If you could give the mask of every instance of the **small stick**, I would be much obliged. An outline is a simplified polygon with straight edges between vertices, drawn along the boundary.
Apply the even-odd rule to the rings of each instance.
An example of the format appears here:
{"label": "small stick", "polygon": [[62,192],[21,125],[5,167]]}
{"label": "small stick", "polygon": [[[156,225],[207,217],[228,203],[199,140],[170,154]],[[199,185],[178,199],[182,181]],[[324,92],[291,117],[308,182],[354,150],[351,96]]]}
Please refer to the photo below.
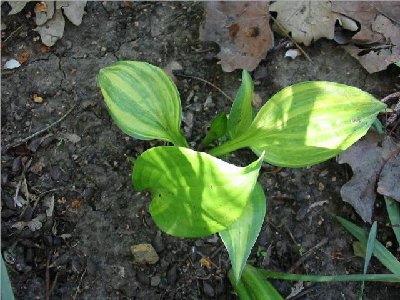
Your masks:
{"label": "small stick", "polygon": [[78,286],[74,295],[73,298],[75,300],[77,296],[80,289],[81,284],[84,276],[85,275],[87,270],[86,271],[86,267],[84,271],[83,271],[81,276],[80,279]]}
{"label": "small stick", "polygon": [[400,92],[398,91],[399,92],[395,92],[386,96],[382,99],[381,98],[381,102],[385,103],[389,100],[393,98],[400,98]]}
{"label": "small stick", "polygon": [[54,279],[50,289],[49,296],[51,296],[54,292],[57,281],[58,280],[59,272],[57,272]]}
{"label": "small stick", "polygon": [[306,58],[309,62],[312,62],[311,58],[308,55],[303,49],[289,34],[282,24],[275,18],[271,15],[271,17],[277,25],[282,31],[285,35],[287,37],[292,41],[299,50]]}
{"label": "small stick", "polygon": [[211,86],[216,89],[222,94],[230,101],[233,102],[233,99],[229,96],[221,89],[212,83],[206,80],[196,76],[188,75],[180,73],[176,73],[175,76],[188,78],[198,80],[203,82]]}
{"label": "small stick", "polygon": [[50,276],[49,271],[50,259],[50,255],[48,255],[46,263],[46,271],[45,275],[46,283],[46,300],[49,300],[50,296]]}
{"label": "small stick", "polygon": [[13,144],[6,146],[5,152],[6,151],[7,151],[11,148],[13,148],[22,144],[43,133],[47,131],[56,125],[64,120],[78,105],[79,104],[76,104],[70,108],[61,118],[44,128],[29,136]]}
{"label": "small stick", "polygon": [[22,29],[22,25],[19,26],[19,27],[12,32],[10,34],[2,43],[4,44],[12,37]]}
{"label": "small stick", "polygon": [[328,238],[324,238],[323,240],[309,250],[288,270],[288,273],[290,273],[297,269],[300,265],[304,263],[316,250],[323,246],[328,242]]}

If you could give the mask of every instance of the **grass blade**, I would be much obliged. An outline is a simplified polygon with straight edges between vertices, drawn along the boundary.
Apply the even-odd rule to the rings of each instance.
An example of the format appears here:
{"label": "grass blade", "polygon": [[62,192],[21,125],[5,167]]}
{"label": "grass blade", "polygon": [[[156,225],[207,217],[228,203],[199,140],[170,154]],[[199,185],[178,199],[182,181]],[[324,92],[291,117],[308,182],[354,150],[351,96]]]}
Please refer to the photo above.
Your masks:
{"label": "grass blade", "polygon": [[388,282],[400,282],[400,275],[394,274],[362,274],[340,275],[308,275],[287,273],[275,272],[260,269],[259,271],[262,275],[264,277],[268,279],[276,279],[294,281],[299,281],[322,282],[339,282],[362,281]]}
{"label": "grass blade", "polygon": [[12,288],[8,274],[3,258],[1,258],[1,299],[8,300],[15,300]]}
{"label": "grass blade", "polygon": [[[377,227],[377,222],[375,221],[372,226],[368,237],[366,252],[365,256],[364,269],[363,271],[364,275],[367,274],[367,270],[372,256],[376,239]],[[359,299],[361,300],[363,299],[363,295],[365,283],[364,279],[361,285],[361,289]]]}
{"label": "grass blade", "polygon": [[392,227],[398,243],[399,248],[400,246],[400,204],[390,197],[384,196],[387,210]]}
{"label": "grass blade", "polygon": [[242,275],[242,279],[247,289],[250,293],[252,297],[251,300],[285,300],[281,295],[268,280],[268,279],[263,276],[259,269],[247,264],[244,269]]}
{"label": "grass blade", "polygon": [[228,277],[232,285],[240,300],[252,300],[250,293],[247,290],[242,280],[239,280],[237,281],[232,270],[232,268],[228,273]]}
{"label": "grass blade", "polygon": [[[392,253],[388,250],[378,241],[376,241],[373,253],[382,264],[390,271],[395,274],[400,275],[400,263]],[[366,231],[360,227],[345,219],[337,216],[338,221],[355,237],[361,242],[364,247],[367,247],[367,241],[368,239]]]}

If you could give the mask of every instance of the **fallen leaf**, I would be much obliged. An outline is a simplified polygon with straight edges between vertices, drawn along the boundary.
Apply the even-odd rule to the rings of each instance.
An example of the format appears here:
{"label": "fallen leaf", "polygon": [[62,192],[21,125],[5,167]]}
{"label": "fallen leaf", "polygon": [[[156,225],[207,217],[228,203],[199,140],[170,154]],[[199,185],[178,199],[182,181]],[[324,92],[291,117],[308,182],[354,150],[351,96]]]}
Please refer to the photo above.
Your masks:
{"label": "fallen leaf", "polygon": [[236,69],[245,69],[249,71],[254,70],[262,59],[266,56],[267,52],[273,45],[273,35],[269,26],[269,17],[268,2],[224,2],[216,1],[214,2],[206,2],[206,16],[205,21],[200,30],[200,40],[217,42],[220,46],[221,50],[217,56],[220,60],[220,64],[225,72],[230,72]]}
{"label": "fallen leaf", "polygon": [[352,43],[344,47],[347,52],[359,61],[364,68],[370,73],[381,71],[386,69],[388,65],[397,62],[400,58],[400,2],[394,1],[353,1],[341,2],[336,1],[332,3],[332,9],[336,12],[343,14],[359,22],[361,26],[360,31],[355,34],[352,38]]}
{"label": "fallen leaf", "polygon": [[79,209],[81,205],[81,201],[78,199],[74,199],[71,204],[71,207],[74,209]]}
{"label": "fallen leaf", "polygon": [[204,257],[200,259],[200,264],[208,269],[211,269],[212,267],[212,263],[209,258]]}
{"label": "fallen leaf", "polygon": [[25,63],[28,59],[30,54],[29,55],[29,51],[25,51],[17,57],[18,62],[21,64]]}
{"label": "fallen leaf", "polygon": [[65,15],[68,19],[72,23],[77,26],[81,24],[84,13],[84,9],[87,1],[67,1],[67,5],[63,5],[62,8],[64,12]]}
{"label": "fallen leaf", "polygon": [[47,54],[48,53],[50,48],[44,45],[40,45],[39,51],[43,54]]}
{"label": "fallen leaf", "polygon": [[[311,44],[311,42],[323,38],[333,39],[334,35],[336,20],[344,27],[350,30],[358,30],[356,23],[347,17],[332,11],[332,5],[331,1],[312,1],[304,0],[302,1],[276,1],[270,5],[270,11],[277,13],[276,21],[289,33],[296,42],[300,42],[307,46]],[[279,25],[275,28],[279,33],[280,31]]]}
{"label": "fallen leaf", "polygon": [[12,8],[10,12],[9,11],[9,15],[11,15],[19,13],[26,5],[29,1],[7,1],[8,3],[11,7]]}
{"label": "fallen leaf", "polygon": [[35,103],[43,103],[44,99],[43,97],[36,95],[38,94],[33,94],[32,98]]}
{"label": "fallen leaf", "polygon": [[64,31],[65,21],[61,11],[57,10],[52,19],[46,22],[46,24],[41,26],[38,26],[35,30],[40,34],[42,43],[49,47],[54,45],[58,39],[62,37]]}
{"label": "fallen leaf", "polygon": [[344,201],[350,203],[365,222],[371,222],[374,205],[376,197],[376,184],[378,184],[378,192],[387,196],[392,197],[400,202],[400,188],[399,181],[400,167],[399,158],[400,146],[394,143],[389,137],[385,137],[380,147],[381,137],[374,133],[370,133],[338,156],[338,163],[348,163],[351,167],[353,171],[353,176],[350,181],[343,185],[341,189],[341,195]]}
{"label": "fallen leaf", "polygon": [[54,15],[55,10],[53,1],[48,1],[44,2],[41,2],[36,4],[35,9],[35,19],[36,25],[41,26],[39,25],[44,25],[47,21],[52,19]]}
{"label": "fallen leaf", "polygon": [[6,61],[4,68],[5,66],[5,69],[14,69],[20,67],[21,65],[17,60],[13,59]]}
{"label": "fallen leaf", "polygon": [[62,134],[62,138],[69,141],[70,142],[74,144],[78,143],[81,139],[81,137],[76,134],[67,133],[63,133],[65,134]]}
{"label": "fallen leaf", "polygon": [[36,3],[34,10],[35,13],[42,12],[47,12],[47,3],[43,1],[41,2]]}

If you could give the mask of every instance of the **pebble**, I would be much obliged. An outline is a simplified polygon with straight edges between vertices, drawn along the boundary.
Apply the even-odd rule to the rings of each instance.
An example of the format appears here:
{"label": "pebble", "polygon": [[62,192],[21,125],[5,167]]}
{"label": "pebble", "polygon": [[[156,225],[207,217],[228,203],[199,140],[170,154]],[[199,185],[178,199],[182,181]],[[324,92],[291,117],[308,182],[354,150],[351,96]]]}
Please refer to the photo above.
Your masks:
{"label": "pebble", "polygon": [[215,296],[215,293],[213,287],[211,285],[204,281],[203,284],[203,288],[204,294],[211,298]]}
{"label": "pebble", "polygon": [[172,286],[176,284],[177,280],[177,269],[176,265],[174,265],[168,270],[167,275],[167,280],[168,284]]}
{"label": "pebble", "polygon": [[15,174],[19,174],[21,170],[22,166],[22,161],[20,156],[16,158],[15,158],[12,165],[12,172]]}
{"label": "pebble", "polygon": [[33,209],[29,204],[23,212],[21,216],[21,220],[27,222],[27,221],[31,221],[33,216]]}
{"label": "pebble", "polygon": [[15,210],[16,208],[16,206],[13,198],[9,195],[5,193],[2,195],[2,199],[5,205],[8,209]]}
{"label": "pebble", "polygon": [[161,281],[161,277],[158,275],[154,275],[156,276],[151,277],[150,285],[154,287],[158,286],[159,285]]}
{"label": "pebble", "polygon": [[159,253],[163,251],[165,249],[162,237],[162,235],[161,231],[158,230],[156,235],[154,239],[153,240],[152,244],[157,253]]}
{"label": "pebble", "polygon": [[50,170],[50,175],[53,180],[58,181],[60,179],[61,175],[62,175],[61,170],[60,168],[56,166],[57,167],[52,167]]}
{"label": "pebble", "polygon": [[138,271],[136,274],[138,281],[143,284],[148,285],[150,284],[150,281],[148,276],[142,271]]}
{"label": "pebble", "polygon": [[134,261],[139,264],[155,264],[159,261],[159,257],[157,253],[151,244],[137,244],[139,245],[135,245],[131,246],[131,251],[134,257]]}

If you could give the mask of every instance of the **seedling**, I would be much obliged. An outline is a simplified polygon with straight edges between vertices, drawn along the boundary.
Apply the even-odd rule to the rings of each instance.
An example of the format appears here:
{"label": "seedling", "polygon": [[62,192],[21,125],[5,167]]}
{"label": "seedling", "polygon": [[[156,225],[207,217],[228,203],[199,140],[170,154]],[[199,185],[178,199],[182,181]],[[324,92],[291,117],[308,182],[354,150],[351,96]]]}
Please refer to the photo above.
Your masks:
{"label": "seedling", "polygon": [[[162,69],[144,62],[132,61],[119,61],[100,70],[98,80],[107,107],[115,123],[123,132],[137,139],[145,140],[160,139],[173,145],[154,147],[144,152],[133,162],[132,179],[134,188],[139,191],[149,190],[153,196],[149,211],[158,227],[170,235],[181,237],[202,237],[216,233],[222,238],[231,259],[234,281],[238,283],[248,257],[259,233],[266,213],[266,199],[262,186],[256,182],[261,166],[264,161],[277,166],[290,167],[303,167],[319,163],[333,157],[350,146],[364,135],[376,119],[378,113],[384,110],[386,105],[376,100],[372,95],[357,88],[338,83],[319,81],[302,82],[287,87],[277,93],[255,114],[252,107],[253,83],[249,72],[243,71],[242,82],[229,114],[219,114],[213,122],[209,132],[201,144],[205,152],[188,149],[188,143],[180,129],[182,112],[179,94],[175,85]],[[227,155],[233,151],[246,147],[251,149],[259,158],[246,167],[237,167],[218,158]],[[252,268],[247,273],[259,284],[259,280]],[[218,145],[213,148],[205,148],[214,142]]]}

